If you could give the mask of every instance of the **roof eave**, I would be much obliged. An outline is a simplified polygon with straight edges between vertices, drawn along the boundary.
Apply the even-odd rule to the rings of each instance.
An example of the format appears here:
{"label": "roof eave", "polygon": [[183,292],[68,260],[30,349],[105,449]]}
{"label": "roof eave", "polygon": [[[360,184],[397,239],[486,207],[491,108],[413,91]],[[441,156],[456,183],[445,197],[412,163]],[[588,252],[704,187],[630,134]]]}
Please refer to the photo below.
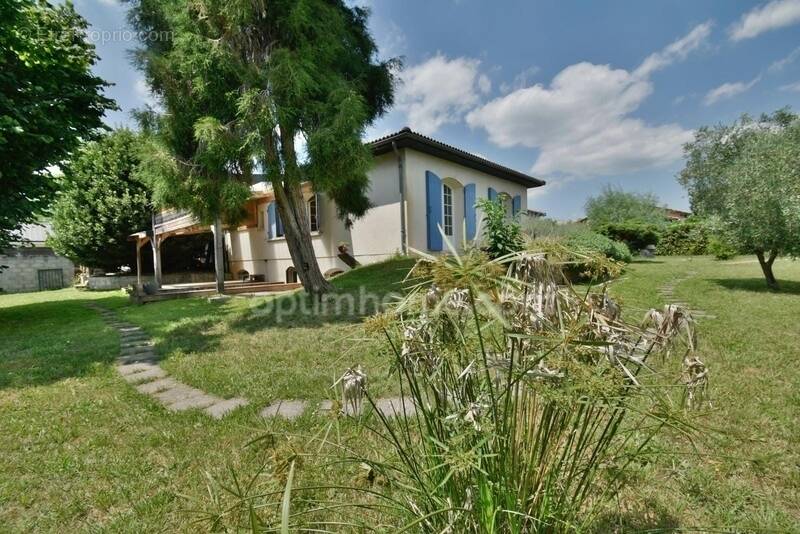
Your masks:
{"label": "roof eave", "polygon": [[546,182],[540,179],[532,177],[520,172],[503,166],[431,139],[409,130],[405,130],[374,141],[369,144],[375,157],[393,151],[393,142],[398,149],[409,148],[478,170],[531,188],[544,186]]}

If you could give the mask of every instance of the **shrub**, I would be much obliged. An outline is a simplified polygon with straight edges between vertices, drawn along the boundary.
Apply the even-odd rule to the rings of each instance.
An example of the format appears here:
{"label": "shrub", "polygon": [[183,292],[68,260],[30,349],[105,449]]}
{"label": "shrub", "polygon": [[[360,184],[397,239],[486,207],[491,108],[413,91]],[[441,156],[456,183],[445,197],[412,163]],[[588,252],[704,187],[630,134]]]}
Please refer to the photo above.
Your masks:
{"label": "shrub", "polygon": [[733,258],[737,253],[736,249],[722,237],[716,236],[712,236],[709,240],[707,250],[707,252],[719,260],[727,260]]}
{"label": "shrub", "polygon": [[565,244],[567,247],[584,252],[596,252],[602,254],[608,258],[627,263],[632,261],[632,255],[625,243],[613,240],[601,234],[588,231],[574,233],[566,239]]}
{"label": "shrub", "polygon": [[708,253],[709,237],[710,232],[709,225],[706,220],[692,219],[687,220],[670,224],[662,232],[658,248],[658,253],[662,255],[703,255]]}
{"label": "shrub", "polygon": [[532,239],[547,238],[556,238],[565,237],[580,232],[586,232],[590,230],[587,224],[579,222],[561,222],[546,218],[525,218],[522,229],[524,233]]}
{"label": "shrub", "polygon": [[508,219],[505,207],[499,200],[480,199],[476,205],[483,213],[483,221],[486,239],[485,249],[491,258],[498,258],[522,250],[524,243],[519,222],[515,219]]}
{"label": "shrub", "polygon": [[657,245],[660,235],[660,228],[656,225],[632,221],[617,223],[609,223],[593,226],[594,230],[614,240],[623,242],[633,251],[638,251],[644,249],[649,245]]}

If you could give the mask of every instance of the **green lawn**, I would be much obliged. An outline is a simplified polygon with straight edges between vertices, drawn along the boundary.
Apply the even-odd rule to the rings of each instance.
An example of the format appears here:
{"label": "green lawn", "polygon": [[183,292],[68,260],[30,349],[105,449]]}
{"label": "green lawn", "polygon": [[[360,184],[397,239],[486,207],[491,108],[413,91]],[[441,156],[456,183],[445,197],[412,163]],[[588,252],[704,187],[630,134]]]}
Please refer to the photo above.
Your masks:
{"label": "green lawn", "polygon": [[[394,390],[387,375],[389,358],[360,326],[359,313],[312,315],[287,311],[281,321],[275,311],[309,302],[300,295],[235,299],[215,305],[198,298],[132,307],[121,294],[62,291],[0,297],[0,531],[195,531],[193,508],[214,509],[206,489],[209,479],[230,480],[230,468],[241,474],[255,473],[260,466],[308,447],[302,437],[330,429],[331,420],[306,416],[293,423],[260,420],[257,411],[276,398],[326,399],[334,395],[329,385],[350,365],[362,363],[376,395]],[[651,306],[661,305],[658,286],[679,279],[675,296],[718,317],[700,321],[701,349],[712,374],[713,408],[701,414],[701,422],[710,429],[695,451],[664,438],[650,445],[651,460],[630,468],[631,487],[619,496],[619,507],[606,514],[599,531],[714,527],[724,530],[800,531],[800,372],[796,364],[800,342],[800,263],[779,260],[775,270],[784,287],[780,293],[766,292],[756,260],[744,257],[723,263],[704,258],[670,258],[634,263],[612,287],[629,317],[638,319]],[[84,304],[91,299],[118,310],[125,320],[141,325],[153,336],[169,373],[191,385],[222,396],[245,396],[252,404],[217,422],[197,412],[170,413],[120,380],[112,366],[118,347],[117,334]],[[407,259],[359,269],[335,280],[340,295],[359,295],[360,287],[377,296],[402,289],[401,281],[411,264]],[[371,439],[357,425],[344,421],[334,427],[342,440],[356,447],[372,447]],[[307,479],[353,478],[356,472],[302,470],[298,472]],[[272,431],[275,442],[247,447],[249,440]],[[280,488],[281,473],[266,472],[273,477]]]}

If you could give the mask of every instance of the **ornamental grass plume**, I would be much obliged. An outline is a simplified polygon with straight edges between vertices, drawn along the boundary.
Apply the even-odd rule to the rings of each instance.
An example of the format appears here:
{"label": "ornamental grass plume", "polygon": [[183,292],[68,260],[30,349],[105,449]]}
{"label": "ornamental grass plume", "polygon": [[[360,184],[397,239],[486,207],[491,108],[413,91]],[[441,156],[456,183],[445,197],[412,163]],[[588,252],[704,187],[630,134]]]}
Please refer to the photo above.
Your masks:
{"label": "ornamental grass plume", "polygon": [[[391,417],[372,399],[362,368],[353,366],[341,378],[343,412],[356,418],[334,417],[313,436],[297,437],[290,455],[271,460],[263,471],[273,473],[260,484],[260,473],[243,483],[235,475],[215,501],[215,510],[204,512],[200,519],[215,529],[266,531],[288,530],[381,532],[482,533],[578,532],[587,531],[623,485],[628,466],[642,460],[653,437],[668,428],[691,439],[697,431],[685,406],[697,407],[705,400],[709,371],[699,358],[695,323],[687,311],[670,305],[662,311],[650,310],[642,324],[626,323],[621,307],[605,290],[577,292],[563,273],[574,257],[530,252],[514,253],[491,260],[479,250],[469,249],[462,255],[421,259],[409,275],[415,281],[409,294],[388,312],[369,318],[366,331],[385,340],[402,396],[399,416]],[[341,426],[374,432],[373,439],[342,439]],[[342,481],[356,471],[355,482]]]}
{"label": "ornamental grass plume", "polygon": [[563,265],[541,253],[514,253],[492,261],[475,249],[462,256],[423,259],[412,272],[420,283],[389,315],[373,319],[372,326],[383,333],[393,353],[402,392],[413,400],[416,410],[404,418],[389,419],[375,409],[380,425],[374,430],[393,447],[380,461],[396,489],[391,502],[404,501],[405,529],[429,532],[561,532],[581,530],[590,524],[599,505],[613,495],[621,484],[619,475],[656,433],[668,426],[690,435],[694,430],[676,395],[675,380],[664,383],[664,372],[655,369],[680,349],[684,351],[683,379],[688,403],[696,403],[707,382],[707,370],[696,355],[697,341],[691,316],[679,307],[650,313],[643,326],[625,323],[619,305],[604,292],[578,294],[563,275]]}

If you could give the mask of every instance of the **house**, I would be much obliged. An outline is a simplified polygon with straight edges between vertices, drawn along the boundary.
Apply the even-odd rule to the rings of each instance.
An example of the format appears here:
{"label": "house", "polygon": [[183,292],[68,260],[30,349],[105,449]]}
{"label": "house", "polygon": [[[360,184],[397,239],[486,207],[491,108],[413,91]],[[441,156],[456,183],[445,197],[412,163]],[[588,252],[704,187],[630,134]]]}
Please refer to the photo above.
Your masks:
{"label": "house", "polygon": [[[323,194],[315,193],[307,183],[303,188],[310,221],[313,245],[322,273],[332,276],[347,270],[352,259],[361,264],[376,262],[415,250],[433,253],[448,252],[445,238],[458,248],[463,241],[475,238],[481,217],[475,203],[482,198],[499,199],[506,204],[509,215],[528,212],[527,189],[544,185],[543,181],[404,128],[370,143],[375,163],[369,172],[370,184],[369,197],[373,206],[366,215],[348,225],[337,218],[335,204]],[[231,278],[245,277],[271,283],[293,283],[298,282],[270,185],[261,181],[251,187],[252,195],[247,204],[248,216],[239,226],[225,229],[226,270]],[[209,227],[200,225],[190,214],[168,211],[156,215],[152,231],[134,234],[138,250],[149,241],[155,250],[154,261],[158,274],[162,242],[171,237],[209,231]]]}
{"label": "house", "polygon": [[46,246],[46,240],[51,232],[51,225],[47,222],[25,225],[20,232],[16,244],[11,248],[0,252],[0,292],[14,293],[19,292],[27,292],[62,288],[71,285],[75,272],[75,266],[69,259],[56,255],[52,249]]}

